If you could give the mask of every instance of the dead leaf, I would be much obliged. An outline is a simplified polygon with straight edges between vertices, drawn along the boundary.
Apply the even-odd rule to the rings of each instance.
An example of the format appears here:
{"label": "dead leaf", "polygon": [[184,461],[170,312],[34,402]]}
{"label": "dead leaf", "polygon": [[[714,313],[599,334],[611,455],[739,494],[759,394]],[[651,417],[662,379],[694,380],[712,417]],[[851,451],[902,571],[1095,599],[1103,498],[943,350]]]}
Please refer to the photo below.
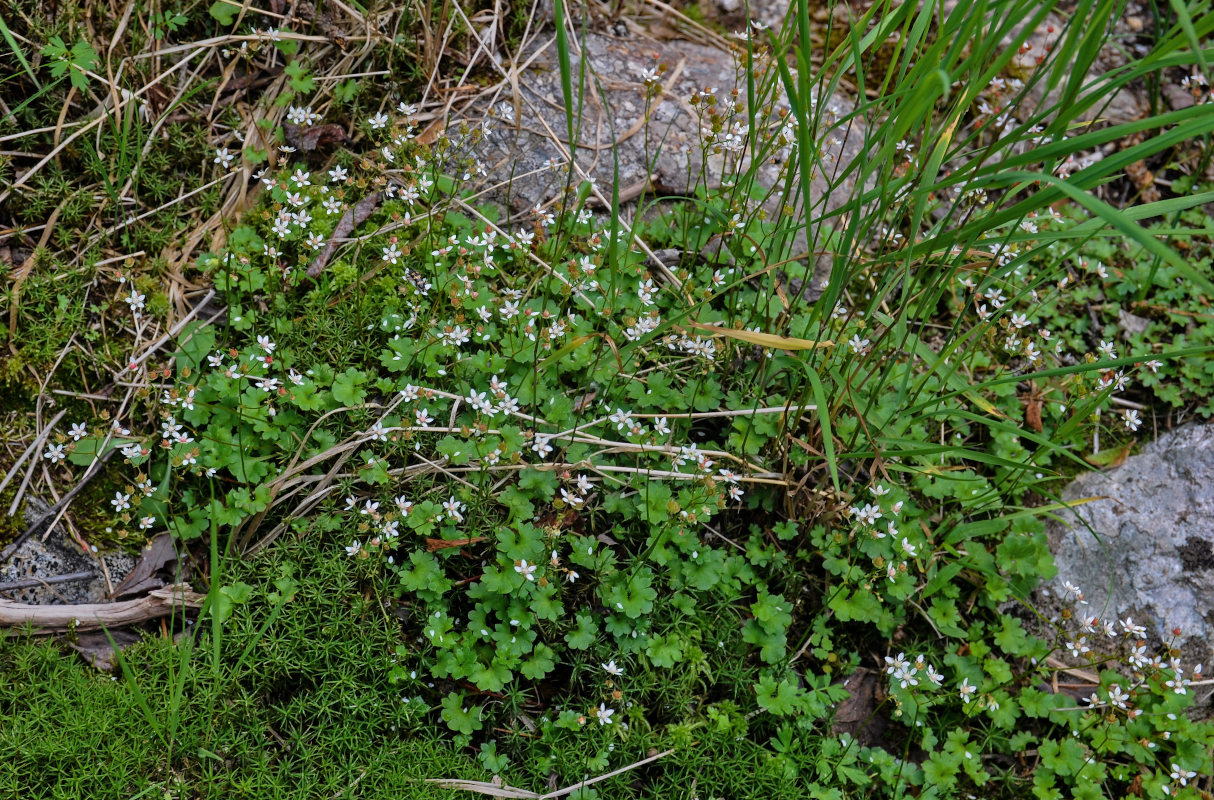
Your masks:
{"label": "dead leaf", "polygon": [[[113,670],[116,661],[114,648],[104,632],[94,631],[78,633],[70,646],[95,668],[101,671],[109,672]],[[110,631],[110,635],[119,649],[124,649],[138,642],[141,637],[138,633],[129,630],[122,629]]]}
{"label": "dead leaf", "polygon": [[1145,332],[1150,323],[1149,319],[1131,313],[1123,309],[1118,309],[1118,323],[1124,333],[1128,335],[1141,334]]}
{"label": "dead leaf", "polygon": [[354,229],[371,215],[379,204],[382,198],[382,192],[375,192],[361,200],[343,214],[328,241],[309,267],[307,273],[308,277],[316,277],[321,273],[339,244],[352,233]]}
{"label": "dead leaf", "polygon": [[438,550],[448,548],[455,548],[486,541],[486,537],[474,537],[454,540],[445,540],[429,538],[426,539],[428,553]]}
{"label": "dead leaf", "polygon": [[1105,450],[1085,456],[1085,461],[1095,466],[1105,469],[1114,468],[1120,466],[1125,462],[1133,447],[1133,441],[1118,448],[1114,448]]}
{"label": "dead leaf", "polygon": [[429,145],[437,141],[439,134],[444,130],[445,121],[442,116],[438,116],[414,139],[417,143],[423,145]]}
{"label": "dead leaf", "polygon": [[312,152],[324,147],[331,147],[335,145],[344,144],[350,141],[349,137],[342,126],[332,123],[305,127],[288,123],[283,124],[285,138],[288,144],[304,152]]}
{"label": "dead leaf", "polygon": [[1024,415],[1026,424],[1029,428],[1038,433],[1043,433],[1043,427],[1042,412],[1043,402],[1041,397],[1029,397],[1025,403],[1025,411]]}
{"label": "dead leaf", "polygon": [[169,564],[177,560],[178,554],[170,534],[166,532],[155,537],[142,551],[139,559],[134,568],[120,584],[111,592],[110,599],[130,594],[143,593],[165,585],[165,581],[155,575]]}

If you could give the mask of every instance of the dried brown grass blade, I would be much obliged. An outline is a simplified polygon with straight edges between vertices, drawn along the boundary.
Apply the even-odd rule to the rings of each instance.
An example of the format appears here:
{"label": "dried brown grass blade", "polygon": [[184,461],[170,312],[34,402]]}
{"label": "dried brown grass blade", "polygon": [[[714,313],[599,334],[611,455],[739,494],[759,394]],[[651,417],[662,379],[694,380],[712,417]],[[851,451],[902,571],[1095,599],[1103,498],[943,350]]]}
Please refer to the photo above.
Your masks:
{"label": "dried brown grass blade", "polygon": [[660,759],[674,752],[673,748],[669,749],[597,777],[584,780],[561,789],[540,795],[527,790],[496,783],[450,779],[426,779],[430,783],[434,783],[445,788],[465,790],[502,798],[531,798],[535,800],[552,800],[572,793],[577,790],[594,784]]}

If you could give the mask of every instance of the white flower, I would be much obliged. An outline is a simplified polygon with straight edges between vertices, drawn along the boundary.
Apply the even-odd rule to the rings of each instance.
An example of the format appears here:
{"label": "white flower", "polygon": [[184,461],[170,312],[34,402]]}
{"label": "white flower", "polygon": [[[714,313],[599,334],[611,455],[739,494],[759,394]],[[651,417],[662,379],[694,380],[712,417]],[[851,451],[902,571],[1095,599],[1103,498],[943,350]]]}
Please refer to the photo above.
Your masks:
{"label": "white flower", "polygon": [[1090,648],[1087,644],[1087,636],[1081,636],[1076,640],[1068,641],[1065,648],[1070,651],[1072,656],[1077,658],[1082,654],[1090,652]]}
{"label": "white flower", "polygon": [[907,538],[903,538],[901,544],[902,550],[911,556],[916,556],[916,550],[915,546],[911,544]]}
{"label": "white flower", "polygon": [[606,708],[605,705],[601,703],[599,708],[595,713],[600,725],[612,724],[611,716],[615,713],[615,710]]}
{"label": "white flower", "polygon": [[1170,777],[1174,780],[1179,782],[1181,786],[1186,786],[1188,780],[1196,777],[1197,773],[1193,771],[1187,771],[1182,767],[1179,766],[1173,761],[1170,766]]}
{"label": "white flower", "polygon": [[1115,344],[1110,341],[1101,341],[1098,347],[1099,352],[1105,357],[1111,359],[1116,358]]}
{"label": "white flower", "polygon": [[331,180],[338,183],[347,181],[348,171],[339,164],[329,171],[328,174]]}
{"label": "white flower", "polygon": [[1128,410],[1124,412],[1123,418],[1123,422],[1127,430],[1133,432],[1138,430],[1141,424],[1141,421],[1138,412],[1134,410]]}
{"label": "white flower", "polygon": [[1128,617],[1120,622],[1125,633],[1130,634],[1139,639],[1146,639],[1146,631],[1145,627],[1134,623],[1132,617]]}
{"label": "white flower", "polygon": [[386,127],[389,121],[389,117],[382,112],[380,112],[368,119],[368,123],[372,129],[380,129]]}
{"label": "white flower", "polygon": [[458,500],[452,495],[447,502],[446,500],[442,505],[445,512],[453,519],[458,522],[462,522],[464,519],[461,512],[465,507],[463,503]]}
{"label": "white flower", "polygon": [[536,433],[532,447],[533,451],[540,455],[541,459],[551,453],[554,448],[549,444],[551,437],[538,434]]}
{"label": "white flower", "polygon": [[852,507],[852,511],[859,521],[864,524],[873,525],[877,519],[881,518],[882,514],[880,508],[874,504],[868,503],[863,508],[857,507]]}
{"label": "white flower", "polygon": [[654,422],[654,431],[658,434],[664,436],[669,435],[671,431],[666,417],[657,417]]}
{"label": "white flower", "polygon": [[959,688],[959,694],[962,701],[967,702],[976,691],[976,687],[969,684],[968,678],[965,678]]}
{"label": "white flower", "polygon": [[156,519],[152,516],[145,516],[140,519],[139,524],[140,529],[145,530],[149,529],[154,526]]}
{"label": "white flower", "polygon": [[871,343],[869,339],[865,338],[862,339],[857,333],[849,340],[848,344],[856,354],[865,354],[869,348]]}
{"label": "white flower", "polygon": [[358,540],[354,540],[353,543],[345,548],[348,556],[356,556],[361,550],[361,544]]}
{"label": "white flower", "polygon": [[87,431],[86,426],[82,423],[74,423],[69,431],[69,435],[72,437],[73,441],[78,441],[82,438],[87,435]]}
{"label": "white flower", "polygon": [[220,165],[226,169],[229,169],[234,159],[234,155],[228,151],[228,147],[217,148],[213,163]]}
{"label": "white flower", "polygon": [[610,660],[610,661],[601,665],[604,671],[613,676],[618,677],[624,675],[624,670],[615,664],[614,660]]}
{"label": "white flower", "polygon": [[114,507],[116,511],[122,511],[130,508],[130,503],[131,495],[123,493],[120,491],[115,493],[115,497],[110,502]]}
{"label": "white flower", "polygon": [[270,340],[269,336],[259,335],[257,338],[257,344],[267,353],[272,353],[277,345]]}
{"label": "white flower", "polygon": [[514,570],[519,574],[523,576],[526,580],[534,582],[534,574],[537,568],[537,566],[533,564],[528,564],[527,560],[522,560],[514,566]]}
{"label": "white flower", "polygon": [[57,463],[65,458],[64,454],[65,446],[60,444],[58,445],[48,445],[47,449],[44,454],[44,458],[48,460],[53,464]]}

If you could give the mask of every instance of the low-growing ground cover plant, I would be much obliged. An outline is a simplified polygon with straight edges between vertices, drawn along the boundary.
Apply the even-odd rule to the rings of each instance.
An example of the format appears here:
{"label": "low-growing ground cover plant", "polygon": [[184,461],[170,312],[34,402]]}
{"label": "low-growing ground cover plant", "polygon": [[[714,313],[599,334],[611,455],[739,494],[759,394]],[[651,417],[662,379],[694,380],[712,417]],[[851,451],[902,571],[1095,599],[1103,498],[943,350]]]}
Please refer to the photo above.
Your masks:
{"label": "low-growing ground cover plant", "polygon": [[[355,588],[360,619],[373,618],[376,676],[349,668],[393,722],[368,726],[378,740],[447,734],[453,747],[517,787],[567,786],[662,753],[654,767],[577,789],[575,797],[659,796],[692,790],[713,796],[1196,796],[1210,775],[1210,726],[1184,715],[1201,675],[1129,618],[1112,624],[1086,616],[1078,587],[1065,599],[1077,605],[1056,627],[1034,614],[1030,592],[1053,571],[1044,531],[1062,477],[1128,450],[1155,409],[1208,415],[1208,330],[1198,325],[1209,284],[1208,188],[1196,176],[1171,197],[1121,211],[1097,197],[1126,164],[1160,156],[1186,167],[1214,121],[1207,104],[1105,129],[1080,120],[1122,81],[1197,69],[1187,30],[1211,20],[1180,15],[1160,29],[1154,50],[1106,83],[1078,84],[1114,6],[1087,4],[1091,27],[1074,26],[1040,70],[1020,80],[1001,75],[1028,31],[1012,32],[1033,4],[962,7],[938,20],[912,6],[876,6],[818,66],[797,46],[795,70],[780,58],[795,27],[809,41],[805,3],[781,38],[753,28],[735,51],[747,86],[699,93],[703,157],[723,155],[737,179],[660,205],[657,223],[631,223],[606,190],[563,163],[568,193],[516,220],[480,202],[479,137],[511,121],[503,116],[423,138],[420,110],[404,95],[357,120],[361,145],[323,163],[300,155],[271,124],[263,154],[215,149],[219,171],[256,160],[260,199],[194,267],[223,313],[199,315],[171,334],[171,358],[147,357],[143,325],[168,304],[147,276],[118,273],[108,307],[132,335],[117,373],[134,387],[121,408],[71,417],[37,449],[46,469],[69,478],[109,457],[104,496],[110,539],[137,543],[161,529],[209,554],[209,598],[196,668],[183,656],[179,686],[239,687],[239,697],[278,720],[284,683],[310,683],[292,662],[293,608],[319,606],[308,575],[273,561],[288,551],[342,564],[320,570]],[[864,84],[872,42],[901,42],[883,93],[859,108],[871,146],[834,181],[851,176],[852,200],[805,235],[834,264],[826,294],[811,301],[800,289],[814,269],[795,252],[813,171],[832,171],[816,147],[850,121],[821,117],[814,100],[847,76]],[[207,738],[181,732],[174,706],[167,768],[203,773],[229,728]],[[883,722],[840,733],[835,714],[862,673],[879,676],[861,716]],[[764,158],[787,165],[775,211],[754,179]],[[1098,669],[1083,702],[1056,688],[1059,672]],[[291,125],[328,122],[301,96],[284,110]],[[1109,159],[1084,159],[1090,148],[1156,130]],[[1029,92],[1065,84],[1066,98],[1029,109]],[[566,106],[591,89],[566,70]],[[653,93],[663,80],[658,68],[636,80]],[[788,114],[757,118],[786,94]],[[658,245],[682,254],[669,263],[652,255]],[[128,667],[131,691],[152,679]]]}

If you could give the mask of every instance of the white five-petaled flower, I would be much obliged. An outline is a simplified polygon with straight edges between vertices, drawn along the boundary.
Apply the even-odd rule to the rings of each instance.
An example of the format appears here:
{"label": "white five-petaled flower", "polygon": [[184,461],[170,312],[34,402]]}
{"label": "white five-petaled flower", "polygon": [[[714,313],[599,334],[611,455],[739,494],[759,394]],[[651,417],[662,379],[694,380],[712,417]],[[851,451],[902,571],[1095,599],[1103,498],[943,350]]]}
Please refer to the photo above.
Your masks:
{"label": "white five-petaled flower", "polygon": [[968,678],[964,678],[959,688],[959,694],[962,701],[967,702],[976,691],[976,687],[969,684]]}
{"label": "white five-petaled flower", "polygon": [[48,446],[44,454],[44,458],[48,460],[53,464],[57,463],[65,458],[64,454],[65,446],[61,444],[53,444]]}
{"label": "white five-petaled flower", "polygon": [[344,167],[337,165],[328,172],[331,181],[336,182],[345,182],[348,176],[348,172]]}
{"label": "white five-petaled flower", "polygon": [[524,559],[515,564],[514,569],[517,573],[524,577],[526,580],[534,582],[534,574],[537,568],[536,564],[530,564]]}
{"label": "white five-petaled flower", "polygon": [[389,121],[389,117],[382,112],[379,112],[368,119],[368,123],[372,129],[380,129],[386,127]]}
{"label": "white five-petaled flower", "polygon": [[876,520],[882,517],[882,513],[879,507],[870,503],[862,507],[852,507],[852,512],[861,523],[869,525],[875,524]]}
{"label": "white five-petaled flower", "polygon": [[235,156],[226,147],[222,147],[216,149],[216,155],[213,161],[213,163],[220,165],[226,169],[230,168]]}
{"label": "white five-petaled flower", "polygon": [[131,495],[122,493],[121,491],[118,491],[110,502],[114,507],[116,511],[122,511],[130,508],[130,503]]}
{"label": "white five-petaled flower", "polygon": [[1197,773],[1193,771],[1188,771],[1178,765],[1174,761],[1170,765],[1170,777],[1174,780],[1180,783],[1181,786],[1186,786],[1188,780],[1196,777]]}
{"label": "white five-petaled flower", "polygon": [[601,703],[598,709],[595,713],[600,725],[612,724],[611,716],[615,713],[614,709],[606,708],[605,704]]}
{"label": "white five-petaled flower", "polygon": [[464,508],[464,504],[458,500],[452,495],[447,501],[443,502],[442,507],[448,516],[458,522],[462,522],[464,519],[461,512]]}
{"label": "white five-petaled flower", "polygon": [[345,548],[348,556],[356,556],[361,550],[361,544],[359,540],[354,540],[353,543]]}
{"label": "white five-petaled flower", "polygon": [[623,669],[615,664],[614,660],[610,660],[610,661],[601,665],[604,670],[609,674],[616,677],[622,676],[625,673]]}

